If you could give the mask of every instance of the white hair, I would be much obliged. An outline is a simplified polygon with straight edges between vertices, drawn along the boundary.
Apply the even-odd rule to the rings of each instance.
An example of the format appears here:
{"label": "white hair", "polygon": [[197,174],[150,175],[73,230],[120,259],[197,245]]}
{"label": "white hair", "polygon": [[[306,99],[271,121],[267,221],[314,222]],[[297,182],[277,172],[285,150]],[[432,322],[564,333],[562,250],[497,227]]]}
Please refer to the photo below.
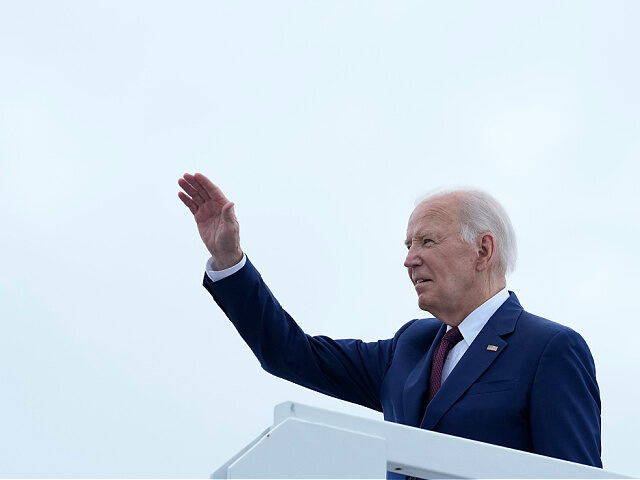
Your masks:
{"label": "white hair", "polygon": [[467,188],[454,188],[456,189],[439,190],[422,197],[418,203],[451,194],[462,196],[461,208],[460,229],[460,237],[465,243],[475,244],[479,235],[483,233],[489,233],[494,236],[497,260],[496,268],[498,272],[503,275],[514,272],[517,256],[517,246],[515,233],[509,217],[502,205],[491,195],[479,189]]}

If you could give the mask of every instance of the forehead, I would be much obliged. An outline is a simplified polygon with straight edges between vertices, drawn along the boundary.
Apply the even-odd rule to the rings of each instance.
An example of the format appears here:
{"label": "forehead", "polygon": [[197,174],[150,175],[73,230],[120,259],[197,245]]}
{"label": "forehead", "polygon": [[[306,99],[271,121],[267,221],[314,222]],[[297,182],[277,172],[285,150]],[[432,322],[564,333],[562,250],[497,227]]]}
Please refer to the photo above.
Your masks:
{"label": "forehead", "polygon": [[415,208],[409,219],[407,230],[407,236],[411,237],[418,234],[427,233],[443,233],[448,230],[459,229],[461,199],[452,195],[447,195],[423,201]]}

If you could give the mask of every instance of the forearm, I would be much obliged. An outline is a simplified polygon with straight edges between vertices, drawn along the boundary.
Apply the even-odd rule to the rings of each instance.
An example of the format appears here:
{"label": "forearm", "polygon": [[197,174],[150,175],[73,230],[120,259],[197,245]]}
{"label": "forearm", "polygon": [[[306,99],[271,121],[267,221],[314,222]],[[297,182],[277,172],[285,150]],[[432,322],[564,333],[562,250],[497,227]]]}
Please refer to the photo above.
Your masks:
{"label": "forearm", "polygon": [[314,337],[306,335],[289,314],[281,307],[249,260],[237,273],[213,283],[205,274],[204,285],[227,316],[258,359],[265,370],[277,376],[323,393],[380,410],[379,391],[390,351],[390,340],[367,343],[358,340],[335,340],[321,336]]}

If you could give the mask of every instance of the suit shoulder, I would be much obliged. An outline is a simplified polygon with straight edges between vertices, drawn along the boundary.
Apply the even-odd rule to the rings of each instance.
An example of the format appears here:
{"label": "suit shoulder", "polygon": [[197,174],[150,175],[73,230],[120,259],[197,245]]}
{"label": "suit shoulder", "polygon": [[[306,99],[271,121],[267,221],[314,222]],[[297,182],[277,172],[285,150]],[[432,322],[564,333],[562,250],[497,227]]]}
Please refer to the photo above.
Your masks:
{"label": "suit shoulder", "polygon": [[430,345],[433,340],[436,336],[440,327],[443,326],[441,322],[434,318],[428,319],[413,319],[402,326],[396,333],[392,341],[392,349],[390,358],[393,359],[397,352],[403,352],[402,355],[413,354],[418,355],[421,351],[423,354],[425,345]]}
{"label": "suit shoulder", "polygon": [[421,342],[425,340],[425,338],[434,338],[442,325],[440,321],[434,318],[427,318],[423,319],[414,319],[408,322],[398,330],[394,337],[394,344],[400,342],[404,343],[417,341]]}
{"label": "suit shoulder", "polygon": [[518,329],[522,332],[524,332],[539,339],[545,339],[550,340],[553,338],[572,338],[583,343],[585,342],[581,335],[570,327],[531,313],[523,311],[518,321]]}
{"label": "suit shoulder", "polygon": [[408,322],[401,327],[397,332],[395,336],[397,337],[403,334],[414,335],[422,332],[436,330],[436,331],[441,327],[442,323],[438,320],[434,318],[426,318],[422,319],[413,319]]}

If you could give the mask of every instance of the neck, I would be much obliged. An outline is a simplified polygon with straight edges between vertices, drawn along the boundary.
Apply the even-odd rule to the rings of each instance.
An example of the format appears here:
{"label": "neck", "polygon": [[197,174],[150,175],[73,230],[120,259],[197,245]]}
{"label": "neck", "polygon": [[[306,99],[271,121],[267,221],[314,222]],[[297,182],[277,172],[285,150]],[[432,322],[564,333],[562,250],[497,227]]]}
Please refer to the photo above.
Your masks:
{"label": "neck", "polygon": [[441,322],[453,327],[460,325],[464,319],[476,309],[499,292],[506,287],[506,278],[502,275],[501,277],[489,278],[481,284],[479,289],[475,292],[470,291],[468,296],[464,300],[458,307],[463,307],[451,312],[441,312],[439,316],[436,312],[432,312]]}

